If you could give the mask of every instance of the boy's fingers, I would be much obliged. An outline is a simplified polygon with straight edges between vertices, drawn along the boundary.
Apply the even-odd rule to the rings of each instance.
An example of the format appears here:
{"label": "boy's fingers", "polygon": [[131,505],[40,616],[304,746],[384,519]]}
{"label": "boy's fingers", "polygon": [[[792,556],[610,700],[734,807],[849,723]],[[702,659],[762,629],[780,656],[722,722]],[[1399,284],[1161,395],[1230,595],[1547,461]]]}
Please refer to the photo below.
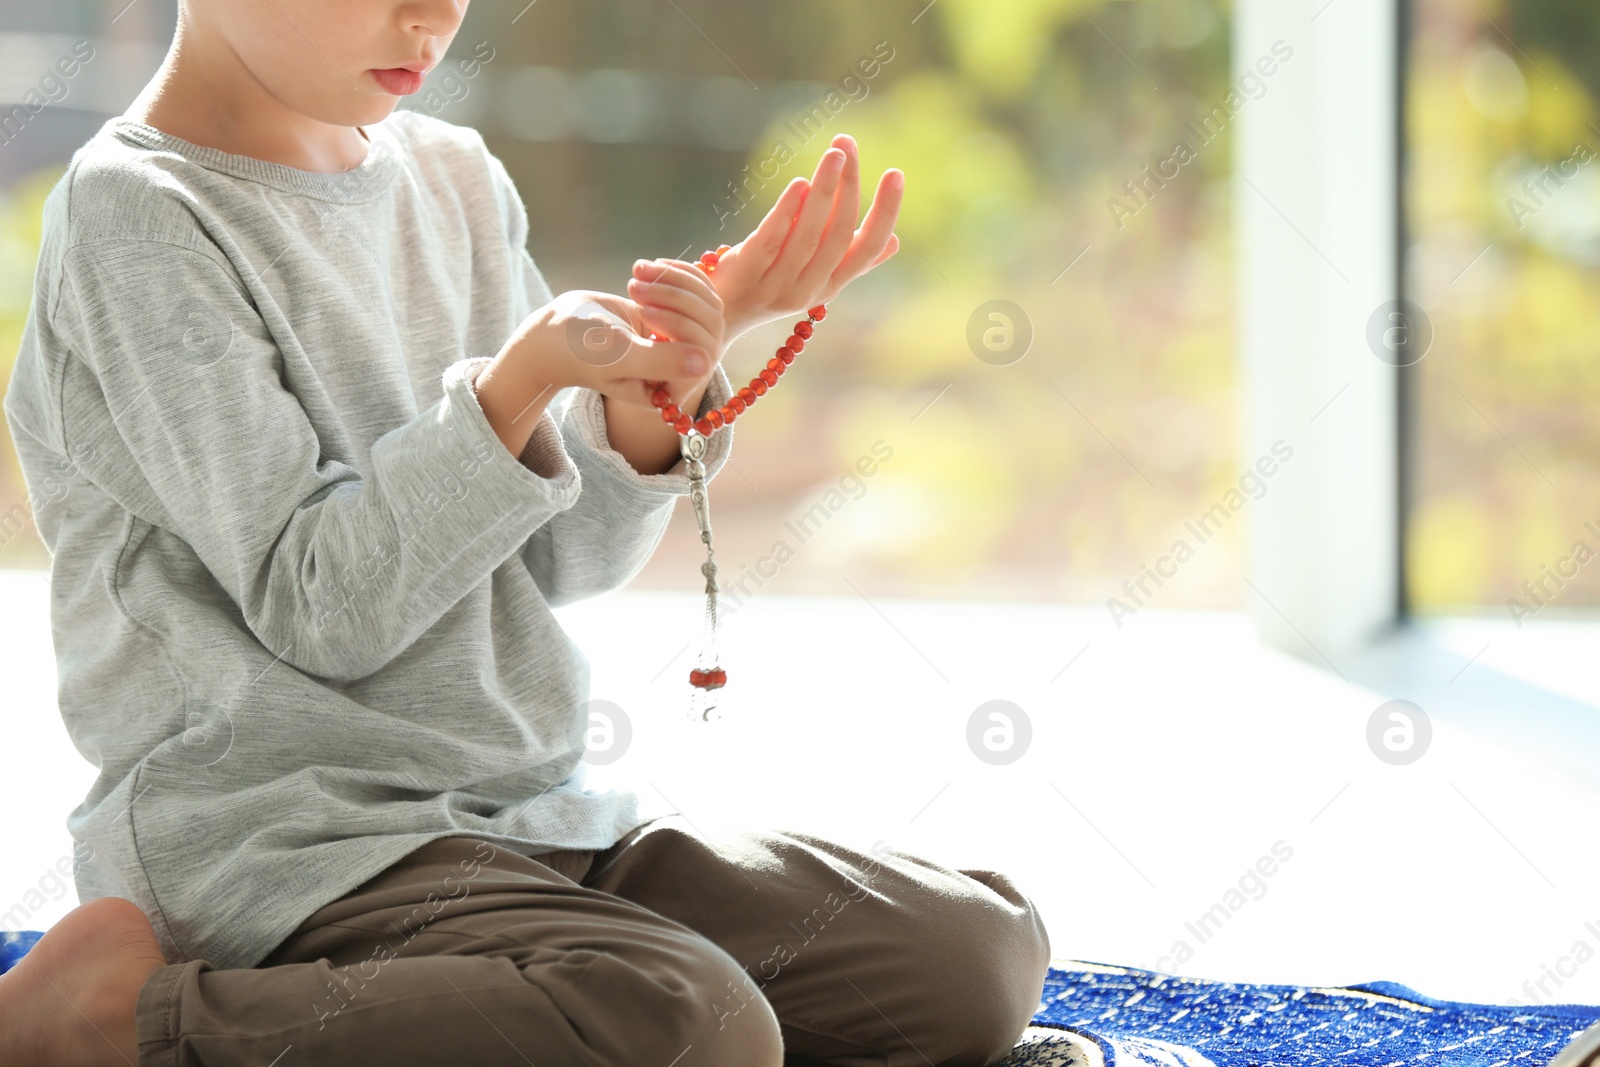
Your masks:
{"label": "boy's fingers", "polygon": [[580,294],[583,299],[571,308],[566,325],[566,344],[572,355],[589,366],[598,367],[612,366],[625,358],[639,342],[639,332],[643,322],[639,309],[630,301],[603,292],[585,291]]}
{"label": "boy's fingers", "polygon": [[799,212],[777,259],[763,276],[762,282],[781,292],[787,292],[804,267],[809,263],[816,249],[829,215],[848,154],[831,146],[819,162],[817,176],[807,197]]}
{"label": "boy's fingers", "polygon": [[[696,380],[706,372],[713,355],[702,345],[683,340],[659,341],[650,339],[647,331],[629,350],[630,361],[617,369],[626,376],[638,377],[648,380]],[[708,360],[707,369],[691,370],[687,361],[695,354],[703,355]]]}
{"label": "boy's fingers", "polygon": [[811,183],[801,177],[796,177],[788,185],[758,226],[742,244],[740,258],[750,256],[758,271],[763,275],[777,257],[800,209],[807,198]]}
{"label": "boy's fingers", "polygon": [[845,160],[834,195],[830,213],[818,251],[833,249],[841,256],[850,243],[851,236],[856,228],[860,210],[860,179],[859,150],[854,138],[847,134],[838,134],[832,145],[845,153]]}
{"label": "boy's fingers", "polygon": [[829,283],[830,290],[836,292],[854,278],[880,261],[878,257],[888,246],[903,198],[903,176],[897,181],[894,176],[902,173],[892,168],[881,176],[873,201],[850,249],[831,277]]}
{"label": "boy's fingers", "polygon": [[683,274],[691,270],[680,260],[660,258],[662,259],[640,260],[636,261],[633,268],[633,276],[647,282],[659,282],[665,284],[683,284]]}
{"label": "boy's fingers", "polygon": [[644,324],[652,331],[662,333],[676,341],[686,343],[708,351],[714,350],[716,346],[715,340],[711,333],[701,321],[677,311],[657,306],[648,306],[643,309]]}
{"label": "boy's fingers", "polygon": [[666,307],[702,325],[708,336],[717,332],[722,324],[722,298],[703,271],[677,259],[660,264],[667,269],[654,271],[654,263],[644,272],[657,279],[650,283],[635,276],[627,285],[629,296],[648,306]]}
{"label": "boy's fingers", "polygon": [[641,281],[670,285],[702,292],[715,292],[703,270],[699,265],[680,260],[664,258],[652,261],[634,273]]}
{"label": "boy's fingers", "polygon": [[795,285],[804,292],[816,291],[833,273],[852,242],[860,211],[859,155],[855,140],[846,134],[838,134],[832,145],[845,153],[845,162],[832,200],[831,213],[823,229],[814,254],[796,278]]}
{"label": "boy's fingers", "polygon": [[[670,326],[665,332],[675,340],[659,341],[651,339],[647,320],[662,312],[655,309],[648,310],[628,298],[601,292],[589,293],[587,304],[597,309],[578,321],[586,333],[606,333],[607,348],[596,353],[588,342],[573,352],[593,366],[612,368],[626,375],[652,379],[698,380],[717,356],[714,347],[698,340],[687,318],[673,323],[685,337],[678,338]],[[707,368],[697,370],[689,368],[688,359],[697,353],[707,358]],[[620,325],[601,312],[609,313],[627,325]],[[705,329],[699,328],[702,337]]]}
{"label": "boy's fingers", "polygon": [[646,281],[651,281],[676,278],[680,271],[693,276],[697,273],[694,265],[686,261],[668,257],[660,257],[652,260],[639,260],[635,266],[635,275]]}
{"label": "boy's fingers", "polygon": [[[589,313],[580,317],[569,331],[569,345],[578,357],[593,366],[611,366],[640,351],[650,360],[666,359],[665,367],[675,368],[676,375],[692,377],[697,373],[686,368],[685,360],[690,350],[698,350],[713,360],[719,352],[720,312],[686,291],[672,289],[670,298],[682,302],[681,310],[654,303],[642,304],[630,298],[597,292],[589,295]],[[655,341],[651,334],[658,334],[671,340]]]}
{"label": "boy's fingers", "polygon": [[899,248],[900,244],[898,236],[892,234],[889,242],[883,251],[872,263],[869,268],[878,266],[897,252]]}
{"label": "boy's fingers", "polygon": [[[667,307],[698,318],[704,318],[718,313],[719,303],[713,303],[707,299],[707,294],[697,289],[692,289],[669,282],[647,282],[637,277],[629,281],[627,288],[629,297],[642,305],[655,305]],[[713,289],[711,297],[716,295]]]}
{"label": "boy's fingers", "polygon": [[707,274],[694,265],[676,259],[664,259],[651,261],[640,261],[635,265],[634,276],[643,281],[666,286],[674,286],[698,294],[705,303],[713,308],[720,307],[721,300]]}
{"label": "boy's fingers", "polygon": [[642,309],[640,305],[628,297],[597,291],[589,294],[588,306],[607,314],[592,314],[594,320],[602,320],[608,315],[620,320],[634,335],[642,335]]}

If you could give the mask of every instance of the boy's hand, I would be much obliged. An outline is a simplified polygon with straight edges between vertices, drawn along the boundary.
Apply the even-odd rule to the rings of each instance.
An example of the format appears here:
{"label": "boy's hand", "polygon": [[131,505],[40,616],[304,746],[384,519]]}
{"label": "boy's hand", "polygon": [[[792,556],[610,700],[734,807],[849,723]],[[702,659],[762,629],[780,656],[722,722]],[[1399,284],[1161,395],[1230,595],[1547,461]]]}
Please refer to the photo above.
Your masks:
{"label": "boy's hand", "polygon": [[653,281],[639,288],[652,302],[646,307],[626,297],[588,290],[563,291],[527,316],[494,359],[475,379],[473,390],[492,428],[513,455],[520,457],[534,428],[556,391],[568,386],[587,387],[603,395],[611,445],[643,474],[667,470],[677,453],[677,433],[661,419],[651,401],[652,383],[660,382],[684,411],[696,412],[725,346],[721,299],[701,269],[664,265],[651,272]]}
{"label": "boy's hand", "polygon": [[[848,134],[838,134],[820,161],[813,179],[794,178],[752,234],[722,255],[710,280],[723,301],[729,342],[756,326],[796,314],[832,300],[851,281],[885,261],[897,251],[900,243],[893,231],[903,197],[904,175],[897,168],[884,171],[862,227],[856,228],[859,205],[859,162],[856,142]],[[677,260],[657,261],[693,269]]]}
{"label": "boy's hand", "polygon": [[[668,393],[683,410],[692,412],[697,409],[705,387],[710,381],[713,366],[721,359],[727,344],[724,302],[705,272],[697,266],[666,260],[638,260],[626,288],[632,306],[638,310],[644,328],[638,331],[656,342],[668,341],[688,344],[709,354],[711,359],[703,374],[684,381],[666,380]],[[649,402],[650,387],[644,386],[644,405],[653,407]]]}
{"label": "boy's hand", "polygon": [[[615,338],[639,358],[619,360],[595,387],[604,393],[608,443],[642,475],[659,474],[670,468],[679,458],[680,440],[677,430],[665,422],[649,398],[657,381],[682,412],[696,414],[726,345],[722,301],[703,270],[689,265],[638,262],[628,286],[630,298],[612,298],[627,315],[630,331]],[[653,358],[645,346],[657,349],[691,347],[708,355],[703,367],[694,368],[680,360]],[[689,373],[682,375],[673,372],[681,365]]]}
{"label": "boy's hand", "polygon": [[[675,401],[693,392],[697,401],[725,347],[722,301],[703,272],[694,268],[665,265],[651,267],[652,282],[631,281],[628,289],[650,303],[588,289],[563,292],[536,312],[525,326],[543,328],[543,334],[555,343],[542,344],[539,358],[548,381],[590,388],[613,400],[645,409],[659,421],[650,400],[652,382],[664,382]],[[707,357],[698,370],[691,361],[695,352]]]}

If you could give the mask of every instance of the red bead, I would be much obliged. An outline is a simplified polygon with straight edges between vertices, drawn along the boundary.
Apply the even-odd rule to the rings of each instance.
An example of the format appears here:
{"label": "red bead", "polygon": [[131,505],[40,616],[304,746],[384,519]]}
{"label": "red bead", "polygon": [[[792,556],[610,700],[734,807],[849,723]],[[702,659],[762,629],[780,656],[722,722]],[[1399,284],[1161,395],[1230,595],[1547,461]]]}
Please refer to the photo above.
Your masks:
{"label": "red bead", "polygon": [[732,408],[737,413],[742,413],[746,410],[747,404],[741,396],[735,395],[729,398],[727,406]]}
{"label": "red bead", "polygon": [[786,342],[786,347],[791,351],[797,354],[803,351],[805,344],[805,340],[796,335],[789,338]]}
{"label": "red bead", "polygon": [[722,417],[724,426],[733,423],[737,415],[737,411],[729,404],[718,409]]}
{"label": "red bead", "polygon": [[767,384],[769,388],[777,384],[777,374],[773,371],[769,369],[765,369],[757,376]]}
{"label": "red bead", "polygon": [[661,410],[662,417],[665,422],[670,423],[675,422],[682,413],[678,407],[674,404],[669,404]]}
{"label": "red bead", "polygon": [[726,672],[718,667],[708,671],[692,669],[690,673],[690,683],[697,687],[709,690],[719,688],[726,684]]}
{"label": "red bead", "polygon": [[750,388],[756,396],[764,395],[768,388],[768,383],[759,377],[752,379]]}
{"label": "red bead", "polygon": [[812,320],[819,321],[823,320],[826,316],[826,309],[825,305],[818,305],[807,312]]}
{"label": "red bead", "polygon": [[719,257],[731,250],[731,246],[724,244],[718,247],[716,251]]}
{"label": "red bead", "polygon": [[744,387],[739,390],[737,395],[748,405],[753,404],[756,398],[759,394],[753,390],[753,382],[751,386]]}
{"label": "red bead", "polygon": [[714,252],[708,251],[703,253],[699,260],[701,264],[709,267],[713,266],[717,263],[719,256]]}
{"label": "red bead", "polygon": [[717,428],[723,425],[723,417],[720,409],[714,408],[707,413],[706,418],[713,428]]}
{"label": "red bead", "polygon": [[795,353],[787,348],[779,349],[778,357],[784,365],[792,364],[795,358]]}
{"label": "red bead", "polygon": [[673,424],[675,430],[680,434],[687,434],[693,423],[690,417],[686,414],[680,414]]}
{"label": "red bead", "polygon": [[779,374],[785,369],[785,365],[780,358],[775,357],[767,361],[767,368]]}
{"label": "red bead", "polygon": [[814,328],[811,322],[807,321],[800,321],[795,327],[794,332],[803,338],[808,339],[814,334]]}
{"label": "red bead", "polygon": [[703,436],[709,437],[714,429],[716,428],[707,417],[703,417],[694,422],[694,428]]}

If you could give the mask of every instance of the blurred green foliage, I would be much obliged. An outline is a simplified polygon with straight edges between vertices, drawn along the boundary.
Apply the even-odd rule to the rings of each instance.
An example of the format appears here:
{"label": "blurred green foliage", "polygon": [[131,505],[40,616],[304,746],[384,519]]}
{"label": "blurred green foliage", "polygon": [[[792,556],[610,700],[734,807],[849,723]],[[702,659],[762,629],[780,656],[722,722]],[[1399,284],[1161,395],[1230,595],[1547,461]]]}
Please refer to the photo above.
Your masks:
{"label": "blurred green foliage", "polygon": [[1407,207],[1411,237],[1407,285],[1436,328],[1432,349],[1418,366],[1416,505],[1407,538],[1409,592],[1418,612],[1509,611],[1519,602],[1521,617],[1600,605],[1600,569],[1572,558],[1600,551],[1600,492],[1593,473],[1600,428],[1594,414],[1600,394],[1600,305],[1594,297],[1600,261],[1600,139],[1595,102],[1600,80],[1592,59],[1600,42],[1600,8],[1573,0],[1462,5],[1451,0],[1417,0],[1409,81]]}
{"label": "blurred green foliage", "polygon": [[[1021,0],[996,5],[967,0],[851,7],[816,46],[832,55],[798,72],[825,83],[883,39],[897,50],[865,101],[853,103],[768,186],[762,212],[792,175],[809,174],[832,133],[849,132],[861,144],[865,195],[885,166],[908,174],[899,256],[843,294],[796,372],[758,417],[740,423],[740,475],[718,481],[719,554],[746,561],[769,551],[783,518],[809,506],[823,486],[880,438],[896,450],[867,493],[772,584],[787,591],[850,594],[841,574],[869,593],[1102,601],[1169,546],[1185,520],[1205,510],[1238,475],[1234,457],[1233,283],[1229,189],[1231,131],[1208,145],[1136,215],[1117,226],[1108,202],[1163,157],[1228,91],[1229,22],[1226,7],[1203,0]],[[1233,606],[1237,600],[1242,531],[1229,531],[1160,594],[1163,606]],[[995,367],[978,359],[967,342],[969,320],[979,305],[995,298],[1017,303],[1032,322],[1033,347],[1015,364]],[[696,546],[682,529],[640,578],[644,583],[684,589]],[[737,167],[769,157],[776,142],[795,143],[789,126],[776,118]],[[778,506],[774,474],[793,475]],[[716,242],[692,231],[682,239],[697,248]],[[795,44],[771,39],[775,54]],[[731,369],[751,363],[736,352]]]}
{"label": "blurred green foliage", "polygon": [[[20,345],[33,291],[34,271],[41,239],[43,201],[60,175],[60,170],[45,170],[0,193],[0,381],[8,380]],[[26,494],[19,464],[10,442],[9,427],[0,419],[0,514],[7,514],[19,503],[26,507]],[[0,548],[0,561],[17,566],[46,566],[49,557],[36,534],[32,536],[10,536]]]}

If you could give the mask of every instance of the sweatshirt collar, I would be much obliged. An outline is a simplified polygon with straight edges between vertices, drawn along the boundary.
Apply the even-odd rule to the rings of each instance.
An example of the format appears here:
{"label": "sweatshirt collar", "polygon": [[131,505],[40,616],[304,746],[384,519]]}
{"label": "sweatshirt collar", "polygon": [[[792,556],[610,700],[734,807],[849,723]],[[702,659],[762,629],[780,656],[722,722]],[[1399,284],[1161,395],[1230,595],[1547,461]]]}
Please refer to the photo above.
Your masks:
{"label": "sweatshirt collar", "polygon": [[106,122],[107,130],[125,142],[151,151],[174,154],[198,166],[287,192],[329,201],[350,203],[371,200],[386,190],[400,168],[400,155],[410,132],[409,112],[395,111],[378,123],[363,127],[371,142],[365,159],[353,169],[337,173],[318,173],[192,143],[127,116],[116,116]]}

